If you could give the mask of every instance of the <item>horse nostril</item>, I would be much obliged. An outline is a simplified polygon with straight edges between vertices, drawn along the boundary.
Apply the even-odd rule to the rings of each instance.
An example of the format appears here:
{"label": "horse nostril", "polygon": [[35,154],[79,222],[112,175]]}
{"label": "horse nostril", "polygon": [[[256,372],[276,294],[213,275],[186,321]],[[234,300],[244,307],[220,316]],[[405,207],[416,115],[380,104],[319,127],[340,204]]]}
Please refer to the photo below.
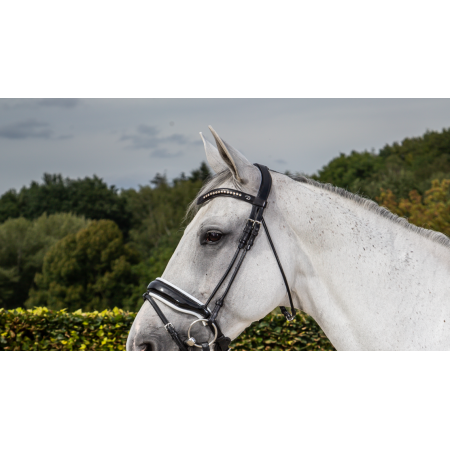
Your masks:
{"label": "horse nostril", "polygon": [[135,346],[135,350],[140,351],[155,351],[155,346],[151,343],[147,342]]}
{"label": "horse nostril", "polygon": [[145,343],[141,345],[141,347],[140,351],[155,351],[155,346],[151,343]]}

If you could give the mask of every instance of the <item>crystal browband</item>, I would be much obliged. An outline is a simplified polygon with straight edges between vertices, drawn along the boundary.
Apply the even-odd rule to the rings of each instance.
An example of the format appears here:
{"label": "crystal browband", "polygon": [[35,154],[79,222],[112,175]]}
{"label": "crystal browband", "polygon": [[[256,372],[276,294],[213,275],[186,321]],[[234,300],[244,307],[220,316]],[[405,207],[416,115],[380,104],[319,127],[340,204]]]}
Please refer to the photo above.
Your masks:
{"label": "crystal browband", "polygon": [[227,190],[219,190],[217,191],[212,191],[204,196],[204,198],[206,198],[212,195],[215,195],[220,193],[223,194],[227,194],[241,196],[243,195],[240,193]]}
{"label": "crystal browband", "polygon": [[198,198],[197,203],[198,205],[202,204],[209,200],[218,196],[227,196],[232,198],[236,198],[251,204],[255,204],[256,197],[252,195],[245,193],[241,191],[230,189],[216,189],[211,191],[210,191],[203,195]]}

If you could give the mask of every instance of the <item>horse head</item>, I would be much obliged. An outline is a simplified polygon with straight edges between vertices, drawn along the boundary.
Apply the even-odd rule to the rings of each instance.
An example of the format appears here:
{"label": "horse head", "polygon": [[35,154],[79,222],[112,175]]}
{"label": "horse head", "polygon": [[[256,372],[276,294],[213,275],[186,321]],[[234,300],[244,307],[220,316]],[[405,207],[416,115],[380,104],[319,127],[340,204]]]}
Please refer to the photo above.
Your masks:
{"label": "horse head", "polygon": [[[253,322],[261,319],[278,306],[288,305],[287,279],[294,276],[292,270],[280,275],[281,267],[274,256],[275,246],[283,257],[283,267],[290,268],[289,243],[289,232],[278,233],[282,227],[280,223],[281,214],[276,204],[277,189],[267,168],[255,166],[248,161],[245,156],[222,139],[210,128],[215,140],[217,148],[202,136],[208,163],[216,174],[207,181],[190,208],[195,215],[187,227],[162,276],[150,284],[143,304],[132,326],[127,343],[127,350],[176,350],[181,349],[226,350],[230,341],[234,339]],[[263,228],[264,219],[275,232],[274,244]]]}

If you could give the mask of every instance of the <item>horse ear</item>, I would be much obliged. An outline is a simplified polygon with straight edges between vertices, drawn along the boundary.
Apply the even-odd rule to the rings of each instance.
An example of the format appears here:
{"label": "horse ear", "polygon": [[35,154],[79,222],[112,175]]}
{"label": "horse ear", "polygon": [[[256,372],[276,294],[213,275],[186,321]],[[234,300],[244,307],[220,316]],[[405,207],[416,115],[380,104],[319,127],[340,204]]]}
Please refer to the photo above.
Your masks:
{"label": "horse ear", "polygon": [[210,166],[216,174],[228,169],[228,166],[224,162],[217,148],[206,139],[200,131],[200,135],[203,141],[207,160]]}
{"label": "horse ear", "polygon": [[213,128],[210,125],[209,128],[215,139],[217,145],[217,149],[221,159],[226,166],[231,172],[236,181],[241,184],[258,188],[260,181],[260,175],[259,170],[246,159],[244,155],[220,138]]}

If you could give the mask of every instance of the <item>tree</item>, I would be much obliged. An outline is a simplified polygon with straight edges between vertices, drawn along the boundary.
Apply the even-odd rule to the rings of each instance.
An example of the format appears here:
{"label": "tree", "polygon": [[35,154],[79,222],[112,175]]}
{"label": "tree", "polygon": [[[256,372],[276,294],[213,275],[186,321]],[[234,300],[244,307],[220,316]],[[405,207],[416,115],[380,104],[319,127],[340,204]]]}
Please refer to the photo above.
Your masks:
{"label": "tree", "polygon": [[49,215],[44,214],[36,220],[31,221],[24,218],[10,219],[0,225],[0,307],[10,309],[23,306],[28,296],[28,292],[32,286],[35,274],[41,270],[45,254],[50,247],[63,237],[70,233],[76,232],[88,225],[89,221],[81,217],[77,217],[70,213]]}
{"label": "tree", "polygon": [[323,167],[315,178],[324,183],[329,183],[336,186],[352,190],[358,190],[361,183],[369,178],[373,173],[376,167],[378,156],[373,153],[367,152],[360,152],[352,151],[350,155],[346,155],[341,153],[339,157],[334,158],[328,165]]}
{"label": "tree", "polygon": [[18,194],[15,190],[11,190],[0,196],[0,223],[10,218],[24,217],[31,220],[40,217],[43,213],[52,214],[64,212],[68,212],[94,220],[107,219],[115,221],[126,235],[129,231],[131,216],[127,208],[126,199],[121,196],[115,186],[109,186],[100,178],[95,175],[91,178],[77,179],[64,178],[59,174],[53,175],[45,173],[43,177],[43,183],[31,182],[29,187],[23,187]]}
{"label": "tree", "polygon": [[378,153],[372,152],[352,152],[348,155],[342,154],[321,169],[313,178],[325,183],[330,183],[364,195],[374,199],[380,194],[380,189],[391,190],[396,197],[406,198],[411,191],[415,190],[421,195],[431,187],[432,180],[450,178],[450,127],[441,132],[427,131],[423,136],[414,138],[406,138],[402,142],[384,146]]}
{"label": "tree", "polygon": [[203,182],[207,180],[209,176],[210,177],[211,173],[206,163],[202,162],[199,168],[192,171],[190,176],[189,179],[190,180],[194,182],[199,181]]}
{"label": "tree", "polygon": [[441,182],[438,180],[433,180],[431,189],[427,190],[423,196],[419,194],[416,190],[411,191],[408,198],[398,200],[391,190],[383,190],[377,200],[380,204],[399,216],[408,218],[410,222],[418,226],[434,230],[450,236],[450,179],[446,179]]}
{"label": "tree", "polygon": [[117,306],[122,307],[124,303],[132,293],[133,289],[138,282],[138,278],[131,269],[132,265],[139,262],[138,254],[131,249],[129,245],[124,243],[123,235],[118,226],[114,222],[107,220],[93,221],[88,227],[77,232],[68,235],[56,243],[45,255],[42,273],[36,274],[35,279],[36,288],[31,289],[29,298],[25,303],[26,307],[41,306],[46,306],[50,309],[57,310],[66,308],[70,311],[81,309],[86,311],[101,310]]}
{"label": "tree", "polygon": [[149,282],[162,275],[182,236],[182,232],[175,232],[171,234],[161,237],[157,245],[150,250],[146,258],[136,265],[132,266],[132,270],[138,280],[137,284],[134,287],[132,295],[124,301],[123,308],[130,311],[138,311],[142,305],[143,301],[142,296],[148,286]]}
{"label": "tree", "polygon": [[154,247],[159,245],[161,239],[175,235],[178,241],[182,234],[181,229],[188,204],[195,198],[202,185],[204,178],[210,175],[209,169],[204,162],[199,169],[192,171],[190,177],[181,176],[170,183],[165,176],[158,174],[152,181],[154,188],[147,186],[140,186],[139,190],[129,189],[122,192],[123,197],[127,199],[128,209],[132,215],[132,229],[130,233],[130,242],[140,253],[143,258],[148,258]]}

